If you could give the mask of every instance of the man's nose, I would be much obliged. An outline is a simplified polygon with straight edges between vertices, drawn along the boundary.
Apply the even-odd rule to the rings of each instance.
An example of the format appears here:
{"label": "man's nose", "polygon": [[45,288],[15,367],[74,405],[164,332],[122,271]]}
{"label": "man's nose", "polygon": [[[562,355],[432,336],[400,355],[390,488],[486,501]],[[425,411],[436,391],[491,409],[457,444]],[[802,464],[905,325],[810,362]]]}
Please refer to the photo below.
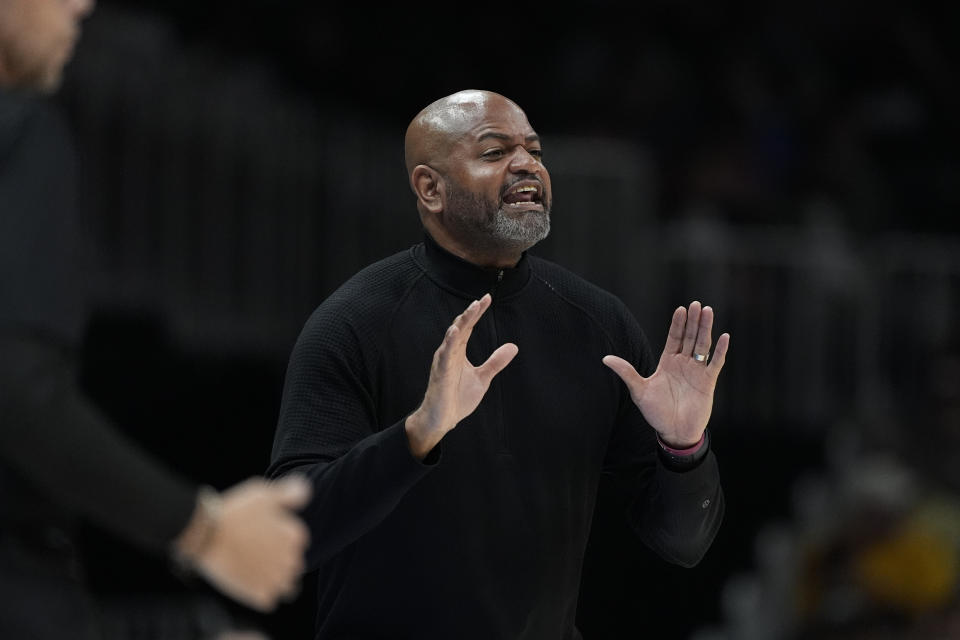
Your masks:
{"label": "man's nose", "polygon": [[519,148],[514,154],[510,164],[511,170],[515,172],[534,173],[538,173],[543,167],[538,158],[533,155],[524,148]]}

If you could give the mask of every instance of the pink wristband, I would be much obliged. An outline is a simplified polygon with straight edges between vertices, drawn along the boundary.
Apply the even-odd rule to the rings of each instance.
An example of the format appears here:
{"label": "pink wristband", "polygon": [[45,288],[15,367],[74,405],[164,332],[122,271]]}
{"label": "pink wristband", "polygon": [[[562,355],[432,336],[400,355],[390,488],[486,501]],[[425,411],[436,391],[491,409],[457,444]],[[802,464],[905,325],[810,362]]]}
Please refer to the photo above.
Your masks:
{"label": "pink wristband", "polygon": [[676,449],[669,446],[664,443],[658,433],[657,437],[657,441],[664,450],[676,456],[689,456],[697,453],[704,444],[705,440],[705,431],[698,442],[688,448],[680,449]]}

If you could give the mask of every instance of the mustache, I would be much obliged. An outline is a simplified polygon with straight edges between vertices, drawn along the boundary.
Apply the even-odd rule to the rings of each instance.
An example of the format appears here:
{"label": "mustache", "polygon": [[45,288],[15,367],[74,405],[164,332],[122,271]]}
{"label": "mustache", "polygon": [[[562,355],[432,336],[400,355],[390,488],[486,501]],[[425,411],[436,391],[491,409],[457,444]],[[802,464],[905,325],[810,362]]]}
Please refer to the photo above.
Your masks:
{"label": "mustache", "polygon": [[546,190],[542,180],[538,176],[532,175],[520,177],[510,182],[503,187],[501,193],[501,198],[507,194],[507,192],[517,184],[521,182],[528,182],[532,181],[538,183],[540,188],[540,192],[545,198],[546,194]]}

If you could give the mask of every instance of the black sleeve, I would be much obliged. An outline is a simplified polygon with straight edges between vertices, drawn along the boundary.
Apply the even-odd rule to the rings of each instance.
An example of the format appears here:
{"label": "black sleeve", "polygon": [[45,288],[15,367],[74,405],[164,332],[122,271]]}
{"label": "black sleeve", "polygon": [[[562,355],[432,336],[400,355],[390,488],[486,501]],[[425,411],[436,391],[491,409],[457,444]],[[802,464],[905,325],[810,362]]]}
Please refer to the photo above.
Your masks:
{"label": "black sleeve", "polygon": [[161,551],[186,525],[193,511],[196,489],[165,470],[109,424],[107,420],[77,389],[73,368],[61,350],[35,340],[7,336],[0,339],[0,456],[4,462],[65,508],[88,518],[93,522],[146,548]]}
{"label": "black sleeve", "polygon": [[310,476],[313,486],[313,498],[302,514],[311,531],[311,546],[307,555],[309,569],[315,568],[384,520],[410,488],[431,469],[439,454],[439,444],[422,464],[410,452],[403,420],[379,429],[374,400],[371,347],[362,340],[339,312],[322,305],[307,323],[293,350],[287,371],[278,424],[268,476],[275,477],[295,471]]}
{"label": "black sleeve", "polygon": [[36,339],[8,334],[0,338],[0,459],[60,505],[133,542],[151,550],[163,550],[186,525],[194,509],[196,488],[166,470],[110,425],[108,421],[82,394],[76,385],[73,365],[62,350]]}
{"label": "black sleeve", "polygon": [[172,475],[122,436],[78,389],[70,350],[78,343],[85,321],[81,231],[76,210],[75,161],[69,130],[61,113],[47,101],[0,92],[0,463],[67,512],[72,512],[148,548],[159,549],[170,542],[187,523],[194,507],[195,488]]}
{"label": "black sleeve", "polygon": [[0,332],[21,331],[44,335],[63,344],[79,344],[86,318],[85,291],[89,267],[86,235],[79,216],[75,176],[76,165],[70,133],[61,113],[46,101],[15,98],[0,91]]}
{"label": "black sleeve", "polygon": [[[724,501],[716,458],[708,448],[695,465],[671,465],[660,453],[656,435],[632,400],[626,387],[622,385],[617,421],[609,446],[605,463],[605,472],[615,475],[615,485],[630,496],[627,516],[631,527],[648,546],[667,561],[686,567],[692,567],[700,561],[711,545],[719,529],[724,514]],[[643,333],[631,315],[627,320],[626,344],[622,346],[622,357],[629,360],[641,375],[648,376],[655,370],[655,362]],[[704,446],[709,447],[709,438]]]}

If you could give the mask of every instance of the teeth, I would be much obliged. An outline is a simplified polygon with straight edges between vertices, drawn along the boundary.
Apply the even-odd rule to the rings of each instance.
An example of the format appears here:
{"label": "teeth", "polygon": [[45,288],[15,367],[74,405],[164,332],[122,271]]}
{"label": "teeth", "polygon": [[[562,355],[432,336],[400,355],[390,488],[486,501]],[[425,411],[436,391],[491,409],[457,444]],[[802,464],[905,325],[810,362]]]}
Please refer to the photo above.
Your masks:
{"label": "teeth", "polygon": [[[527,185],[519,187],[510,190],[509,194],[518,194],[528,192],[539,194],[539,188],[534,185]],[[522,202],[508,203],[509,206],[514,207],[525,207],[534,204],[540,204],[533,200],[532,200],[527,202]]]}

